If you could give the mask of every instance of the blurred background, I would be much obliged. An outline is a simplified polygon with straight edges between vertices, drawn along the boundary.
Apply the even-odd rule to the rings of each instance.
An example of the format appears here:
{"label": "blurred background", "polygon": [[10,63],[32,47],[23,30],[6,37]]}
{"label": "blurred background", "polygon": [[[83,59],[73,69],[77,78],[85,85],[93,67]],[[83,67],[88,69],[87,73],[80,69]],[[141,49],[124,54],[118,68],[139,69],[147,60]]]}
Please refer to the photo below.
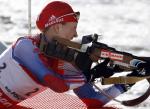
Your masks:
{"label": "blurred background", "polygon": [[[79,37],[77,38],[81,38],[84,35],[96,33],[101,34],[100,41],[105,43],[111,46],[116,47],[120,50],[124,51],[128,51],[135,54],[140,55],[148,56],[150,51],[149,45],[150,46],[149,40],[150,38],[150,2],[149,0],[63,0],[71,4],[74,9],[74,10],[82,12],[81,13],[80,20],[78,26],[78,33]],[[28,0],[0,0],[0,40],[11,42],[15,41],[17,38],[25,35],[28,34]],[[40,32],[36,29],[36,27],[35,22],[38,15],[42,9],[48,2],[53,1],[51,0],[31,0],[32,8],[31,12],[32,14],[32,34],[36,34]]]}
{"label": "blurred background", "polygon": [[[78,39],[80,39],[85,35],[96,33],[102,35],[99,39],[99,41],[107,44],[110,46],[114,47],[119,50],[124,51],[126,51],[135,55],[142,56],[150,56],[150,0],[63,0],[69,3],[73,8],[76,11],[80,11],[81,14],[78,26]],[[3,42],[11,43],[15,41],[18,37],[24,36],[28,34],[28,0],[0,0],[0,41],[5,41]],[[32,10],[31,9],[32,17],[32,34],[36,34],[40,32],[36,28],[35,22],[38,15],[42,9],[48,2],[52,1],[54,0],[31,0]],[[141,108],[150,107],[150,102],[149,104],[147,99],[143,104],[132,108]],[[140,87],[138,91],[141,90],[141,94],[142,92],[142,88]],[[126,95],[123,95],[126,97],[130,92]]]}

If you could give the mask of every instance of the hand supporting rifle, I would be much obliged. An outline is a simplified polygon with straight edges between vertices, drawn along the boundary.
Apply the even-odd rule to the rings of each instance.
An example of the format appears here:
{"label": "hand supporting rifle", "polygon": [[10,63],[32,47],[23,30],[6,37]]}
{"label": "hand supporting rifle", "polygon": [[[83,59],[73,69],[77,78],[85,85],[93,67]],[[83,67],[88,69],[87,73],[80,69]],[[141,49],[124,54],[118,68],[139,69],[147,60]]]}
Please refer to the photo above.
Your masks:
{"label": "hand supporting rifle", "polygon": [[[137,67],[137,69],[133,69],[133,71],[126,76],[130,77],[146,77],[150,76],[150,62],[149,61],[145,61],[143,62],[139,60],[136,60],[136,59],[132,61],[132,65],[136,67]],[[125,90],[131,89],[130,88],[135,84],[127,84],[124,86]]]}
{"label": "hand supporting rifle", "polygon": [[83,73],[86,77],[88,82],[92,82],[95,81],[96,78],[104,77],[107,78],[113,75],[115,71],[116,72],[121,72],[124,71],[117,66],[113,67],[108,67],[108,63],[110,62],[110,59],[108,58],[103,61],[104,62],[99,63],[95,66],[92,68],[91,69],[92,61],[90,57],[87,53],[78,53],[78,54],[75,61],[76,65],[83,71]]}
{"label": "hand supporting rifle", "polygon": [[141,77],[150,76],[150,60],[149,62],[150,59],[149,57],[149,60],[145,61],[142,61],[135,59],[130,63],[138,69],[134,69],[131,74],[128,75],[130,76],[134,76]]}

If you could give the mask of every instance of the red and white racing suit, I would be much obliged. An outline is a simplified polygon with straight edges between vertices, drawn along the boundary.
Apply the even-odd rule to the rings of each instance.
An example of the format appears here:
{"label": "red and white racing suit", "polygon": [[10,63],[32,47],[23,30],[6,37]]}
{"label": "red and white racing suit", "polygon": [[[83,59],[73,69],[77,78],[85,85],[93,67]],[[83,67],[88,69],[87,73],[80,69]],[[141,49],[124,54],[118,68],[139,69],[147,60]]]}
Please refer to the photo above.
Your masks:
{"label": "red and white racing suit", "polygon": [[[74,90],[75,94],[85,103],[87,104],[87,106],[99,107],[104,105],[110,101],[111,100],[99,92],[95,91],[95,90],[92,86],[87,83],[86,84],[86,79],[82,72],[78,70],[71,64],[67,62],[60,60],[46,57],[42,54],[37,46],[39,43],[39,39],[40,41],[39,35],[36,36],[31,38],[27,37],[28,38],[25,37],[19,38],[13,46],[8,48],[8,49],[1,54],[0,59],[0,108],[5,107],[10,107],[28,98],[40,93],[48,87],[54,91],[60,93],[65,92],[69,90]],[[106,93],[107,93],[115,97],[124,92],[122,89],[119,85],[115,85],[107,89],[105,89]]]}

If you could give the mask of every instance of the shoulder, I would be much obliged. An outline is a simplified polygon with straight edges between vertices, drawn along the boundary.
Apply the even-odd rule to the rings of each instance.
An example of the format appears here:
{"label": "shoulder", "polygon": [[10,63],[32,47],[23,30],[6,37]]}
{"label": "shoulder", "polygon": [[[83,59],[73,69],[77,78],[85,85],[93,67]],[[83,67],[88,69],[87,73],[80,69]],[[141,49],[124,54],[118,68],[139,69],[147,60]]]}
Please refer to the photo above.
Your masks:
{"label": "shoulder", "polygon": [[39,39],[40,41],[39,35],[35,35],[37,36],[27,36],[18,38],[16,42],[13,44],[13,48],[19,45],[25,45],[23,44],[28,45],[33,45],[37,46],[39,43]]}

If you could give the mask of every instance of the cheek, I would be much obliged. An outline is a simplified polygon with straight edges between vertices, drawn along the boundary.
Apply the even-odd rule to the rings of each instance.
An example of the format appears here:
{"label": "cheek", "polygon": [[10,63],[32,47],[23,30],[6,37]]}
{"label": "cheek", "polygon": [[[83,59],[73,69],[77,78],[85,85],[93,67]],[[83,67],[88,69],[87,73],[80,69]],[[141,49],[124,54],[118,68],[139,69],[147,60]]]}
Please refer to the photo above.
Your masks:
{"label": "cheek", "polygon": [[64,29],[63,33],[64,37],[68,38],[67,37],[69,38],[71,35],[72,37],[73,31],[69,28],[65,29]]}
{"label": "cheek", "polygon": [[76,29],[74,28],[68,28],[67,32],[69,36],[70,34],[71,36],[75,34],[76,33]]}
{"label": "cheek", "polygon": [[69,26],[64,26],[61,31],[61,34],[60,32],[61,37],[68,39],[72,39],[76,34],[76,28],[73,26],[71,26],[67,27]]}
{"label": "cheek", "polygon": [[62,34],[62,35],[67,36],[69,34],[69,30],[67,29],[63,29]]}

